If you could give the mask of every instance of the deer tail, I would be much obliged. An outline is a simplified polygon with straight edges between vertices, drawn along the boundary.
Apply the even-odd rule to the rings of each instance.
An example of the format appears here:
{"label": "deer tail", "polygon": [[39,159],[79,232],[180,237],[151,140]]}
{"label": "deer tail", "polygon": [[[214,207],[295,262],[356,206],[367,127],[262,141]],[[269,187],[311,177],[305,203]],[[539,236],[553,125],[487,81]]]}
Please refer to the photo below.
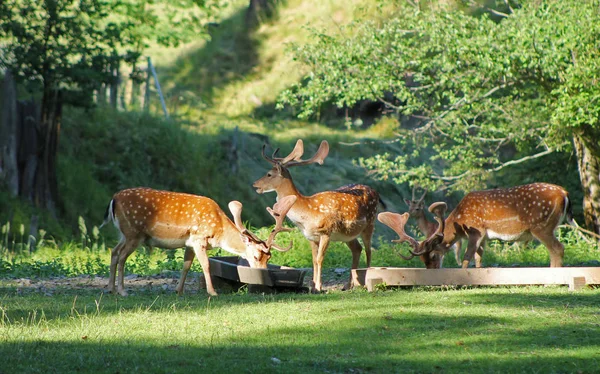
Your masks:
{"label": "deer tail", "polygon": [[115,217],[114,216],[114,199],[111,199],[111,200],[106,209],[103,222],[99,227],[100,228],[101,228],[109,222],[112,221],[114,222]]}
{"label": "deer tail", "polygon": [[575,221],[573,216],[571,199],[569,198],[568,193],[565,197],[565,213],[566,219],[569,224],[573,226],[578,226],[578,225]]}

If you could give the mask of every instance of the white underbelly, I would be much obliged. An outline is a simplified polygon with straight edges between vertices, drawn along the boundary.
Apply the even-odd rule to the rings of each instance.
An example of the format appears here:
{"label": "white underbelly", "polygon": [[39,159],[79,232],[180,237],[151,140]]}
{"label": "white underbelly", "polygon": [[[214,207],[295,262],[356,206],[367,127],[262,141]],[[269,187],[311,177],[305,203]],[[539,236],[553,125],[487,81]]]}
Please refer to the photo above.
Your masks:
{"label": "white underbelly", "polygon": [[359,235],[349,236],[339,233],[333,232],[330,238],[331,241],[342,242],[348,242],[353,240],[357,238],[358,236]]}
{"label": "white underbelly", "polygon": [[179,239],[180,238],[172,239],[165,239],[163,238],[159,239],[155,238],[151,238],[147,240],[147,244],[151,246],[156,247],[167,249],[171,249],[180,248],[186,246],[186,240],[185,238]]}
{"label": "white underbelly", "polygon": [[504,241],[524,241],[531,240],[532,238],[531,234],[527,232],[515,233],[499,233],[489,229],[485,232],[487,233],[487,238],[492,239],[498,239]]}

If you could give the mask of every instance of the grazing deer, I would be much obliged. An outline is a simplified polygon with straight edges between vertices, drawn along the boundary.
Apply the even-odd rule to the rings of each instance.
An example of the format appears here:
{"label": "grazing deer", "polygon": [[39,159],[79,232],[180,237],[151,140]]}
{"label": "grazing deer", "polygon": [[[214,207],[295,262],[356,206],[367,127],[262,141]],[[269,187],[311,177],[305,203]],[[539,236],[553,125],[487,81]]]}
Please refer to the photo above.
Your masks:
{"label": "grazing deer", "polygon": [[146,188],[130,188],[116,193],[108,206],[103,225],[111,220],[120,232],[121,238],[119,242],[113,249],[111,255],[109,290],[115,294],[115,277],[118,263],[118,293],[123,296],[127,295],[124,286],[124,266],[127,259],[141,243],[168,249],[174,249],[186,246],[183,269],[176,289],[179,295],[183,293],[186,277],[195,255],[200,261],[206,282],[207,292],[211,295],[216,295],[211,278],[207,251],[214,247],[218,247],[247,259],[252,268],[266,268],[271,255],[271,247],[284,252],[289,250],[291,245],[285,249],[275,245],[274,239],[278,232],[289,230],[282,227],[285,216],[295,201],[294,197],[282,199],[271,209],[266,208],[276,221],[276,225],[266,242],[261,240],[245,229],[241,218],[242,204],[237,201],[229,202],[229,208],[234,218],[234,224],[214,201],[206,197],[182,193],[163,191]]}
{"label": "grazing deer", "polygon": [[391,228],[398,234],[399,238],[391,241],[400,243],[407,242],[412,246],[413,250],[409,250],[410,256],[399,255],[406,260],[409,260],[416,256],[420,256],[427,268],[440,268],[443,257],[443,253],[437,251],[433,253],[432,249],[441,244],[444,239],[443,235],[445,223],[443,216],[447,208],[446,204],[442,202],[436,202],[429,207],[429,211],[434,214],[435,218],[438,223],[436,229],[428,235],[426,239],[420,242],[406,234],[404,227],[410,216],[408,212],[401,214],[389,212],[383,212],[378,215],[378,220]]}
{"label": "grazing deer", "polygon": [[568,221],[572,222],[571,204],[567,191],[562,187],[546,183],[535,183],[504,189],[498,189],[472,192],[466,195],[445,220],[445,227],[443,231],[443,240],[440,244],[426,246],[426,252],[434,251],[442,253],[446,252],[455,242],[464,238],[468,239],[468,247],[462,262],[462,267],[466,269],[475,251],[482,246],[486,239],[499,239],[505,241],[527,241],[535,238],[544,244],[549,251],[551,267],[561,267],[563,262],[564,246],[559,242],[554,234],[556,228],[566,216]]}
{"label": "grazing deer", "polygon": [[[404,202],[407,204],[408,208],[409,217],[415,219],[418,227],[422,234],[428,237],[435,232],[438,227],[437,223],[428,220],[425,214],[425,205],[424,200],[427,190],[425,190],[420,198],[416,199],[415,195],[416,187],[412,191],[412,199],[404,199]],[[457,265],[461,263],[460,257],[461,245],[461,241],[457,241],[452,247]],[[435,256],[434,252],[427,255],[421,256],[421,260],[427,265],[432,264],[438,260],[437,258],[426,259],[424,256]],[[481,257],[482,249],[478,249],[475,255],[476,268],[481,266]],[[439,260],[442,263],[443,263],[443,254]]]}
{"label": "grazing deer", "polygon": [[[276,191],[278,201],[288,196],[296,196],[297,200],[288,213],[288,217],[301,231],[309,241],[312,249],[313,269],[313,282],[311,292],[320,292],[322,288],[321,276],[324,257],[330,241],[338,241],[345,242],[352,252],[352,269],[357,269],[362,248],[357,238],[361,236],[365,248],[367,268],[371,265],[371,241],[374,229],[374,222],[379,201],[379,195],[375,190],[367,186],[356,184],[344,186],[332,191],[325,191],[309,196],[302,195],[295,186],[288,168],[316,163],[322,164],[329,151],[328,141],[322,141],[318,150],[312,158],[305,160],[300,159],[304,152],[302,140],[298,140],[293,150],[288,156],[281,158],[275,157],[278,149],[269,157],[265,155],[265,146],[263,146],[262,153],[263,158],[273,165],[272,169],[264,176],[256,181],[253,186],[259,194]],[[351,275],[347,288],[358,285],[358,279],[353,279]]]}

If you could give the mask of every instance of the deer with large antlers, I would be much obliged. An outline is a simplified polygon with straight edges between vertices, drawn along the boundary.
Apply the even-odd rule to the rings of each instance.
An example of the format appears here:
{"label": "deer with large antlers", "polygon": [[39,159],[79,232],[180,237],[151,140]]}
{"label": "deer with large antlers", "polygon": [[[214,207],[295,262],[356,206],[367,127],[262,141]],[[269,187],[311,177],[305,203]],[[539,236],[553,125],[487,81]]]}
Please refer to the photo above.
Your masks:
{"label": "deer with large antlers", "polygon": [[[429,220],[426,216],[425,211],[425,204],[424,199],[427,193],[426,189],[419,199],[415,198],[416,190],[416,186],[412,191],[412,199],[404,199],[404,202],[407,204],[408,208],[409,217],[415,219],[418,227],[422,234],[428,237],[434,233],[438,229],[438,224]],[[443,256],[439,259],[435,258],[436,253],[431,253],[421,256],[421,260],[427,265],[439,261],[443,262]],[[460,257],[461,245],[461,241],[457,241],[452,247],[457,265],[461,263]],[[481,266],[481,249],[478,249],[475,255],[476,268]],[[427,256],[434,258],[426,259]]]}
{"label": "deer with large antlers", "polygon": [[406,260],[410,260],[414,257],[419,256],[425,264],[427,268],[439,268],[443,259],[443,253],[437,252],[432,252],[431,248],[438,246],[444,239],[443,235],[445,222],[443,216],[447,208],[446,204],[442,202],[432,203],[428,210],[435,215],[435,219],[438,223],[436,229],[421,242],[406,234],[405,226],[410,216],[408,212],[401,214],[389,212],[383,212],[378,215],[378,220],[391,228],[398,234],[399,238],[392,241],[397,243],[407,242],[412,248],[408,257],[401,254],[399,255]]}
{"label": "deer with large antlers", "polygon": [[464,238],[468,240],[468,247],[462,262],[462,268],[467,267],[475,252],[488,239],[499,239],[503,241],[527,241],[535,238],[545,245],[549,252],[551,267],[561,267],[563,263],[564,247],[556,237],[554,231],[565,217],[572,223],[571,205],[568,193],[563,187],[546,183],[534,183],[517,187],[472,192],[466,195],[444,221],[443,238],[442,242],[424,244],[423,250],[417,253],[421,255],[431,252],[443,253],[447,252],[452,244]]}
{"label": "deer with large antlers", "polygon": [[[298,140],[292,152],[287,156],[282,158],[276,157],[278,149],[269,158],[265,153],[265,146],[263,146],[262,153],[263,158],[273,165],[272,169],[264,176],[255,182],[253,186],[259,194],[276,191],[278,201],[288,196],[296,196],[297,200],[288,213],[288,217],[301,231],[309,241],[312,249],[313,269],[313,280],[311,291],[319,293],[322,289],[321,275],[322,271],[322,265],[326,251],[331,241],[338,241],[345,242],[352,252],[352,269],[357,269],[362,248],[357,238],[361,236],[365,248],[367,268],[371,265],[371,241],[374,229],[374,222],[378,205],[380,201],[378,193],[373,189],[367,186],[358,184],[343,186],[336,190],[322,192],[309,196],[302,195],[295,186],[288,168],[316,163],[322,164],[329,151],[328,141],[322,141],[319,148],[314,156],[306,160],[301,159],[304,152],[302,140]],[[353,279],[352,275],[346,287],[358,286],[358,279]]]}
{"label": "deer with large antlers", "polygon": [[230,202],[228,206],[234,218],[233,223],[214,200],[206,197],[182,193],[163,191],[146,188],[130,188],[116,193],[108,206],[103,225],[112,220],[122,236],[119,242],[112,250],[109,283],[109,290],[115,294],[115,278],[118,264],[118,293],[123,296],[127,295],[124,286],[124,266],[127,259],[140,244],[170,249],[186,247],[183,269],[176,289],[178,294],[182,294],[187,274],[195,256],[200,261],[206,282],[207,292],[211,295],[216,295],[211,278],[207,252],[215,246],[245,258],[253,268],[266,268],[271,255],[271,248],[283,251],[289,250],[292,244],[287,248],[281,248],[274,243],[274,239],[278,232],[289,230],[282,227],[285,216],[296,200],[295,196],[281,200],[272,208],[266,208],[276,221],[276,225],[266,241],[261,240],[245,228],[241,220],[242,204],[237,201]]}

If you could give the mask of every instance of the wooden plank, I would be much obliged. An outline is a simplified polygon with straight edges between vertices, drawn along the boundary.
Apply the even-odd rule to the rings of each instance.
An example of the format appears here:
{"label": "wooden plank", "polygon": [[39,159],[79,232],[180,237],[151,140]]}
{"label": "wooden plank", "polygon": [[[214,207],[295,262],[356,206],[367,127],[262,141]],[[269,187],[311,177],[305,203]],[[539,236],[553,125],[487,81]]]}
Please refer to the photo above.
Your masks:
{"label": "wooden plank", "polygon": [[547,267],[541,268],[523,267],[525,268],[507,268],[431,269],[409,268],[373,268],[353,270],[357,278],[362,281],[361,285],[373,285],[371,279],[377,280],[392,286],[452,285],[559,285],[582,284],[600,284],[600,267],[573,267],[551,268]]}

